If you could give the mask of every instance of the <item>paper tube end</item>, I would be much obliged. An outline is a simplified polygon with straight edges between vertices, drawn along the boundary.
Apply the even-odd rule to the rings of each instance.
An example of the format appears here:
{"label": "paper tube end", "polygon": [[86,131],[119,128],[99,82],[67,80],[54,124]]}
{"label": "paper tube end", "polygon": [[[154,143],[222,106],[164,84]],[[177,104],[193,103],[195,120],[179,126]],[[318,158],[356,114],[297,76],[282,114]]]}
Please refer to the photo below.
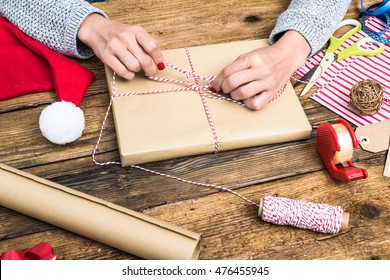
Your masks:
{"label": "paper tube end", "polygon": [[347,212],[343,212],[342,221],[341,227],[340,230],[343,231],[347,230],[349,226],[349,213]]}
{"label": "paper tube end", "polygon": [[197,244],[192,255],[191,261],[192,260],[197,260],[199,256],[200,252],[200,239],[199,239]]}
{"label": "paper tube end", "polygon": [[261,198],[259,202],[259,206],[258,215],[260,217],[262,217],[263,209],[264,202],[264,198]]}

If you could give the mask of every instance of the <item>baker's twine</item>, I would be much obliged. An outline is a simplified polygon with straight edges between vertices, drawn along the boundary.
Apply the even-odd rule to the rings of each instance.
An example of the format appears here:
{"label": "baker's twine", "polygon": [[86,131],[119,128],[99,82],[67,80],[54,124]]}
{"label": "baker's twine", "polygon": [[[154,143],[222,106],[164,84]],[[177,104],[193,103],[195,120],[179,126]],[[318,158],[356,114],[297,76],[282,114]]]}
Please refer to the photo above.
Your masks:
{"label": "baker's twine", "polygon": [[[96,154],[102,139],[104,130],[113,102],[114,98],[138,95],[153,94],[184,91],[184,92],[195,91],[199,92],[206,115],[214,138],[215,146],[214,152],[218,153],[220,144],[216,130],[206,98],[213,98],[215,99],[229,101],[242,106],[246,106],[241,102],[232,99],[214,92],[210,90],[210,84],[215,78],[215,76],[202,76],[195,72],[195,68],[190,54],[187,48],[185,49],[191,68],[191,72],[170,63],[165,63],[165,67],[170,68],[184,75],[185,80],[181,80],[152,76],[147,76],[149,79],[160,82],[174,83],[183,85],[183,87],[169,89],[148,91],[141,92],[136,91],[124,93],[116,93],[116,75],[114,71],[113,75],[112,94],[110,100],[101,128],[97,142],[93,150],[92,155],[93,162],[97,165],[103,166],[108,165],[121,165],[121,163],[116,161],[98,162],[96,158]],[[260,205],[229,188],[213,184],[202,183],[184,179],[176,176],[156,171],[136,165],[130,165],[130,167],[164,177],[176,180],[181,182],[204,187],[217,189],[217,190],[229,192],[258,207]],[[286,86],[285,85],[270,102],[272,102],[282,94]],[[195,79],[195,83],[191,82],[191,79]],[[205,85],[201,83],[205,81]]]}
{"label": "baker's twine", "polygon": [[[112,93],[110,100],[102,125],[97,142],[94,148],[92,156],[95,163],[97,163],[96,158],[96,152],[100,143],[107,120],[110,111],[115,98],[136,95],[154,94],[172,92],[183,92],[195,91],[199,92],[202,102],[214,140],[214,153],[219,153],[220,143],[219,139],[206,98],[213,98],[215,99],[229,101],[242,106],[245,106],[245,104],[214,92],[210,88],[210,84],[215,78],[215,76],[202,76],[195,72],[195,68],[188,48],[184,48],[191,67],[191,71],[188,71],[170,63],[165,63],[164,66],[172,69],[184,75],[185,79],[184,81],[182,80],[146,75],[149,79],[160,82],[181,84],[183,87],[159,90],[145,91],[134,91],[123,93],[116,93],[116,72],[113,73],[112,84]],[[286,89],[287,83],[283,87],[270,102],[270,103],[279,98]],[[108,162],[103,165],[111,164],[118,164],[115,162]],[[195,79],[195,83],[190,80]],[[202,82],[207,82],[204,84],[200,83]]]}
{"label": "baker's twine", "polygon": [[[233,102],[241,106],[245,106],[243,103],[221,95],[210,90],[210,83],[214,80],[215,76],[203,76],[196,73],[190,54],[186,47],[186,53],[191,67],[191,71],[185,70],[170,63],[165,63],[165,67],[170,68],[184,75],[185,81],[181,80],[166,78],[151,76],[147,76],[149,79],[160,82],[174,83],[183,85],[183,87],[161,90],[157,90],[141,92],[136,91],[124,93],[116,93],[116,85],[115,81],[116,75],[114,71],[113,75],[112,94],[110,100],[101,128],[97,142],[93,150],[92,155],[93,162],[97,165],[101,166],[112,165],[121,165],[121,163],[116,161],[98,162],[96,158],[96,154],[102,139],[103,133],[114,98],[136,95],[152,94],[185,91],[183,92],[194,91],[199,92],[202,102],[215,142],[215,152],[219,152],[219,140],[209,107],[206,101],[206,98],[211,98]],[[134,168],[156,175],[175,180],[181,182],[198,186],[228,192],[257,207],[260,207],[260,204],[253,201],[235,191],[230,188],[214,184],[212,184],[197,182],[181,178],[176,176],[153,170],[134,164],[128,167]],[[272,102],[279,98],[284,91],[287,85],[286,84],[270,102]],[[274,209],[267,206],[267,207],[263,209],[263,215],[269,216],[268,209]],[[285,220],[294,221],[294,217],[284,217]],[[302,213],[304,217],[309,216],[309,214]],[[319,221],[314,221],[315,225]],[[295,210],[291,213],[297,213]],[[192,78],[195,82],[191,82]],[[310,228],[309,225],[305,228]]]}
{"label": "baker's twine", "polygon": [[339,206],[332,206],[324,204],[317,204],[302,200],[293,200],[288,198],[265,195],[263,202],[262,220],[268,222],[279,225],[288,225],[300,228],[309,229],[313,231],[324,233],[337,233],[340,231],[343,219],[343,209]]}

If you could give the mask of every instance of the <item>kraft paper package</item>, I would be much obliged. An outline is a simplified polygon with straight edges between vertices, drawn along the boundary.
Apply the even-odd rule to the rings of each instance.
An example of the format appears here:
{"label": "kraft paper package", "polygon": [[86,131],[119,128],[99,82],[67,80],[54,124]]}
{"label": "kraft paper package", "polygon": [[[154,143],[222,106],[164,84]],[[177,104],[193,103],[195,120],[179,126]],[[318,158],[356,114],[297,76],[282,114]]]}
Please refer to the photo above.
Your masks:
{"label": "kraft paper package", "polygon": [[178,260],[197,259],[200,247],[200,234],[195,233],[103,200],[16,169],[0,163],[0,205],[86,237],[145,259],[169,259]]}
{"label": "kraft paper package", "polygon": [[[214,139],[202,103],[199,92],[193,91],[180,91],[175,92],[125,96],[113,98],[113,112],[122,166],[156,161],[187,156],[214,152]],[[258,111],[252,110],[228,101],[209,98],[206,99],[220,142],[220,151],[306,139],[310,137],[311,127],[299,101],[289,82],[282,95],[275,101]],[[267,46],[267,40],[253,40],[194,47],[188,48],[196,73],[203,76],[216,75],[226,66],[232,62],[240,55],[260,47]],[[183,87],[179,84],[166,83],[151,80],[143,74],[138,74],[135,79],[129,81],[116,76],[113,88],[113,72],[106,66],[106,74],[110,94],[124,94],[137,91],[142,92]],[[192,70],[185,49],[163,50],[165,61],[173,64],[188,71]],[[155,76],[185,80],[182,74],[170,68],[159,72]]]}

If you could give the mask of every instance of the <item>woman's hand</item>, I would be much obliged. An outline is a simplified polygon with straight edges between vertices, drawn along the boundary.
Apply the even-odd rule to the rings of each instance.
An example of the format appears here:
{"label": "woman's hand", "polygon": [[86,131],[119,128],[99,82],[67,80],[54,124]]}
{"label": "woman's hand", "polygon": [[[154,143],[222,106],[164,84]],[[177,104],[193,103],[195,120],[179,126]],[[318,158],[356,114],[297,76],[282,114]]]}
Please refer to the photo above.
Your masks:
{"label": "woman's hand", "polygon": [[247,107],[258,110],[263,107],[278,95],[291,76],[299,67],[303,65],[311,50],[310,46],[301,34],[295,31],[288,31],[274,44],[263,48],[257,49],[249,53],[240,56],[231,64],[224,68],[211,84],[212,89],[217,92],[221,90],[225,93],[230,94],[233,99],[238,100],[243,100]]}
{"label": "woman's hand", "polygon": [[98,58],[120,76],[127,79],[134,79],[135,73],[142,70],[149,75],[155,75],[157,68],[163,69],[163,56],[160,50],[157,42],[143,27],[136,25],[129,25],[107,19],[98,14],[91,14],[84,20],[79,29],[78,34],[79,40],[91,47]]}

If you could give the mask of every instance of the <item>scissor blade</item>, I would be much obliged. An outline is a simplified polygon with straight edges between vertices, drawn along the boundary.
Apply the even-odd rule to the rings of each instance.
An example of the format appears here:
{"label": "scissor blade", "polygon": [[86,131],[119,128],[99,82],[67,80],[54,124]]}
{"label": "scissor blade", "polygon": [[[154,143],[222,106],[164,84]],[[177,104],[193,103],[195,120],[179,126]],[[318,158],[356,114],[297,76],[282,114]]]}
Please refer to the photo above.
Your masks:
{"label": "scissor blade", "polygon": [[306,85],[304,89],[302,91],[300,95],[300,96],[304,96],[313,86],[315,83],[317,79],[320,75],[322,71],[321,68],[322,67],[316,67],[316,68],[309,81]]}
{"label": "scissor blade", "polygon": [[318,64],[313,67],[307,72],[297,81],[294,83],[293,87],[297,87],[296,86],[304,81],[308,81],[313,75],[316,70],[319,66]]}
{"label": "scissor blade", "polygon": [[327,53],[329,54],[325,54],[325,55],[321,61],[319,66],[313,74],[308,83],[303,90],[300,95],[301,96],[305,95],[313,86],[321,75],[326,71],[331,64],[335,61],[336,57],[333,53]]}

